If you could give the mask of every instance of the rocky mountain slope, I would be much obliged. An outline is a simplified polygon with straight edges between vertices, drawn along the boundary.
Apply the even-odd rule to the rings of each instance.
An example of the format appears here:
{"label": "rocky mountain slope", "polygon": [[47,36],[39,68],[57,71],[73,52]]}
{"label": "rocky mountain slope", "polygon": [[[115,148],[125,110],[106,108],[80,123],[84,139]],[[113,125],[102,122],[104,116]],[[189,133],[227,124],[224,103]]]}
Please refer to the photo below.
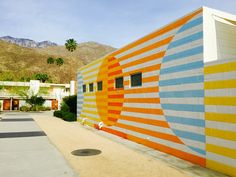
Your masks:
{"label": "rocky mountain slope", "polygon": [[[0,80],[9,80],[20,81],[24,77],[30,77],[35,74],[40,73],[47,73],[50,77],[53,83],[68,83],[71,79],[76,80],[76,75],[78,68],[88,63],[89,62],[99,58],[115,50],[113,47],[93,42],[87,42],[79,44],[77,48],[74,52],[70,52],[66,50],[64,46],[52,46],[44,48],[27,48],[14,44],[0,40]],[[52,57],[56,58],[61,57],[63,58],[65,63],[60,67],[55,64],[47,64],[47,57]]]}
{"label": "rocky mountain slope", "polygon": [[23,47],[34,48],[42,48],[52,46],[57,46],[57,44],[50,41],[47,41],[37,42],[33,40],[29,39],[20,38],[16,38],[9,36],[2,36],[4,37],[0,37],[0,41],[1,40],[12,43],[12,44],[16,44]]}

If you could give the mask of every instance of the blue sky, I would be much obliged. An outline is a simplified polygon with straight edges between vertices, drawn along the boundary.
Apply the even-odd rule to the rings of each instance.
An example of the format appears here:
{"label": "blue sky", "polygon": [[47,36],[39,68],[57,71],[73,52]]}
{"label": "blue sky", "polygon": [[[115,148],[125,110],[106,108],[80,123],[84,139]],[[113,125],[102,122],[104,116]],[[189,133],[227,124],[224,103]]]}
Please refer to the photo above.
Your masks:
{"label": "blue sky", "polygon": [[9,35],[15,37],[29,38],[37,41],[48,40],[64,45],[66,39],[73,38],[77,40],[77,42],[94,41],[114,46],[118,48],[133,41],[178,18],[204,5],[213,8],[236,14],[236,0],[0,0],[0,22],[1,26],[0,31],[0,36]]}

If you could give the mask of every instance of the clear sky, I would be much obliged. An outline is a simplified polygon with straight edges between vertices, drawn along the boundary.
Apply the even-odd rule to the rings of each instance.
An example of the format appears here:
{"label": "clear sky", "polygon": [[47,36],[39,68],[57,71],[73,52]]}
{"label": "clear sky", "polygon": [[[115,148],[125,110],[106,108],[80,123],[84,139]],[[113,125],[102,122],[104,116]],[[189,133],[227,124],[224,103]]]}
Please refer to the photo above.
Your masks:
{"label": "clear sky", "polygon": [[94,41],[114,46],[118,48],[133,41],[178,18],[204,5],[213,8],[236,14],[236,0],[0,0],[0,36],[10,35],[14,37],[29,38],[37,41],[48,40],[63,45],[68,38],[74,38],[77,42]]}

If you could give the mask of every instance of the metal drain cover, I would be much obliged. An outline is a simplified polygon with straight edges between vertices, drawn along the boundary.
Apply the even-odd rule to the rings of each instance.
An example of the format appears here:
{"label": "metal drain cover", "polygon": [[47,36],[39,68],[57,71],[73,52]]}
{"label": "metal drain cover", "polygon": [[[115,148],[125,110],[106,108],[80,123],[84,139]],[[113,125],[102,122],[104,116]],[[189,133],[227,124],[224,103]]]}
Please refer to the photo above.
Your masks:
{"label": "metal drain cover", "polygon": [[90,156],[97,155],[101,153],[101,151],[96,149],[77,149],[79,150],[75,150],[71,152],[72,155],[81,156]]}

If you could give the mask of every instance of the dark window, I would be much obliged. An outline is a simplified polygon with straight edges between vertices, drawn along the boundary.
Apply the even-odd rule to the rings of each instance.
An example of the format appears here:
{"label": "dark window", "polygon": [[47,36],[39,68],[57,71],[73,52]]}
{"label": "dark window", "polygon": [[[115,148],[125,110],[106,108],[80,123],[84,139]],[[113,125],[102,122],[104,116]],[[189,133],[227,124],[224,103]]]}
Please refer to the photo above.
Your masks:
{"label": "dark window", "polygon": [[136,74],[132,74],[131,77],[131,87],[140,86],[142,86],[142,73],[138,73]]}
{"label": "dark window", "polygon": [[90,83],[89,86],[89,91],[92,92],[93,92],[93,83]]}
{"label": "dark window", "polygon": [[102,81],[98,81],[100,82],[97,82],[97,90],[100,91],[102,90],[102,85],[103,87],[102,83],[103,85]]}
{"label": "dark window", "polygon": [[86,84],[84,84],[83,87],[83,92],[86,92]]}
{"label": "dark window", "polygon": [[118,88],[123,88],[123,77],[118,77],[120,78],[116,78],[115,81],[115,87]]}

